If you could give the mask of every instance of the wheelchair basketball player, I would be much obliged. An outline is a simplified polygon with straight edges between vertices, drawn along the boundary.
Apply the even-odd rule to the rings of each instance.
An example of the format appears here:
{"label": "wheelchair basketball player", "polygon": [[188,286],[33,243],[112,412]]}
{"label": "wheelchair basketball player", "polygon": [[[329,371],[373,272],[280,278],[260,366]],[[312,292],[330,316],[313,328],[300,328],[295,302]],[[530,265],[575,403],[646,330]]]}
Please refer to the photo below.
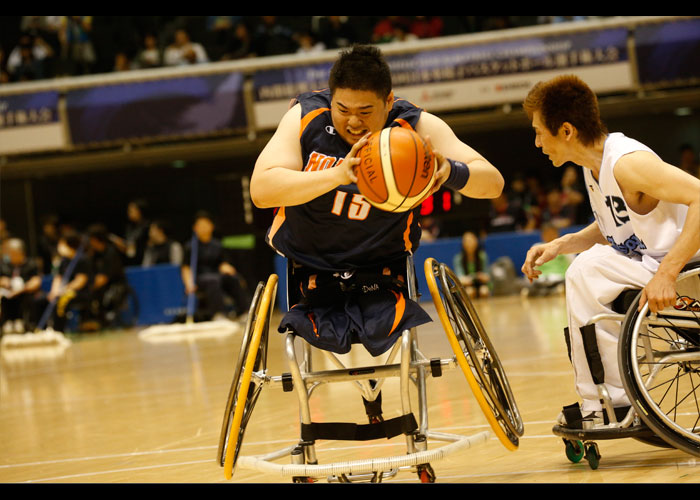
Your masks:
{"label": "wheelchair basketball player", "polygon": [[641,289],[639,308],[647,304],[652,313],[676,304],[675,283],[682,268],[689,262],[700,259],[700,180],[665,162],[648,147],[620,133],[609,133],[601,120],[597,98],[588,85],[575,76],[564,75],[536,84],[525,99],[524,106],[535,132],[535,143],[557,168],[570,161],[583,167],[585,181],[595,221],[583,230],[531,248],[521,269],[531,282],[540,274],[536,267],[562,254],[580,253],[566,272],[566,300],[568,315],[567,343],[574,372],[576,390],[583,402],[564,407],[558,423],[564,427],[580,429],[583,423],[608,424],[608,416],[603,410],[596,384],[605,384],[617,419],[625,414],[631,405],[622,383],[618,366],[617,347],[620,325],[613,320],[586,325],[594,315],[613,312],[612,303],[624,290]]}
{"label": "wheelchair basketball player", "polygon": [[[360,161],[357,155],[370,134],[388,127],[402,126],[412,129],[429,141],[439,161],[434,191],[444,185],[472,198],[494,198],[502,192],[504,181],[499,171],[477,152],[459,140],[445,122],[393,94],[390,69],[379,49],[369,46],[355,46],[340,54],[330,72],[328,89],[301,94],[293,101],[274,134],[257,159],[250,185],[251,198],[257,207],[278,209],[267,235],[268,244],[287,259],[292,273],[287,288],[298,292],[280,326],[280,331],[291,330],[315,347],[342,354],[349,351],[352,344],[362,343],[374,357],[387,351],[404,330],[429,322],[430,318],[417,303],[409,299],[405,286],[406,259],[419,245],[421,230],[414,210],[394,214],[372,207],[358,191],[354,169]],[[374,403],[365,400],[365,409],[370,422],[381,421],[381,394]]]}

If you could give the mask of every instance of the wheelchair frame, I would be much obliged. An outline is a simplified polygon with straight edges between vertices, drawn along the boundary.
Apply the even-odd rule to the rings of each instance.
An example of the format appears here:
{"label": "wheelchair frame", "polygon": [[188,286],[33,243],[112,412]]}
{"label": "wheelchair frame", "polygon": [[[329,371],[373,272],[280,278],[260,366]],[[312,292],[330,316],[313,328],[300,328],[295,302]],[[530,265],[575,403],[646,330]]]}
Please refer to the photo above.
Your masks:
{"label": "wheelchair frame", "polygon": [[[596,385],[609,424],[588,425],[585,421],[583,429],[573,429],[557,425],[553,429],[554,434],[563,438],[567,456],[574,464],[585,457],[592,469],[598,469],[601,456],[596,441],[626,438],[632,438],[654,446],[678,449],[700,457],[700,429],[697,424],[700,420],[700,408],[695,390],[700,387],[700,331],[694,343],[674,336],[674,329],[700,329],[700,312],[686,312],[668,309],[651,314],[647,304],[637,312],[641,290],[624,313],[607,313],[594,316],[586,325],[591,325],[604,320],[621,321],[621,331],[618,346],[618,359],[623,385],[632,404],[623,418],[617,418],[605,384]],[[661,402],[655,402],[649,392],[654,388],[656,374],[678,362],[690,377],[698,415],[690,432],[668,418],[667,414],[673,412],[690,393],[679,401],[676,395],[676,405],[666,412],[660,408]],[[697,290],[700,291],[700,263],[694,263],[684,267],[676,281],[699,279]],[[661,351],[651,346],[652,342],[669,342],[669,351]],[[648,333],[650,327],[661,327],[666,330],[663,336]],[[646,364],[650,367],[646,377],[639,367]],[[691,381],[693,372],[698,374],[698,385]],[[673,379],[661,399],[665,399],[673,384]],[[665,382],[656,387],[669,384]]]}
{"label": "wheelchair frame", "polygon": [[[273,274],[265,285],[259,284],[251,308],[225,414],[219,446],[219,462],[224,468],[225,477],[230,480],[236,466],[288,476],[295,482],[311,482],[324,477],[330,481],[347,482],[364,481],[379,482],[405,468],[414,469],[422,482],[435,482],[435,474],[430,463],[456,452],[487,441],[492,433],[486,430],[471,437],[429,430],[426,385],[426,376],[439,377],[443,370],[461,366],[468,381],[494,431],[509,450],[516,450],[518,445],[517,435],[523,435],[522,423],[504,373],[489,381],[474,384],[474,365],[480,366],[480,360],[466,359],[474,353],[461,347],[449,322],[444,322],[446,299],[440,305],[439,292],[436,288],[435,275],[440,273],[444,276],[446,267],[429,258],[425,264],[429,287],[447,334],[455,353],[454,357],[427,359],[419,349],[416,328],[405,330],[389,352],[386,362],[380,366],[347,367],[332,352],[316,349],[304,341],[302,362],[297,359],[296,335],[288,331],[285,337],[285,353],[291,373],[274,376],[268,374],[266,368],[267,335],[278,278]],[[411,382],[417,387],[418,415],[417,429],[404,433],[406,442],[406,454],[384,458],[318,464],[314,441],[301,438],[297,443],[277,451],[257,456],[238,456],[246,422],[262,387],[267,385],[279,387],[286,391],[294,390],[298,397],[301,425],[312,425],[309,399],[319,384],[352,381],[365,400],[375,401],[387,377],[399,377],[402,416],[413,415],[410,388]],[[507,394],[510,398],[499,407],[508,406],[515,433],[503,438],[502,415],[489,414],[498,411],[493,404],[484,404],[482,390],[493,383],[500,395]],[[409,299],[418,299],[412,257],[408,257],[406,265]],[[336,369],[313,371],[312,350],[320,350]],[[449,443],[428,451],[427,439]],[[493,350],[482,326],[480,331],[472,333],[475,337],[486,338],[486,344]],[[283,465],[273,461],[286,456],[291,456],[291,464]],[[245,404],[238,404],[238,394],[246,394]],[[478,317],[470,316],[471,322],[480,324]],[[469,314],[476,315],[475,311],[469,302]],[[488,359],[495,358],[500,369],[494,350]],[[259,308],[258,296],[262,299],[263,307]],[[251,343],[248,338],[249,331],[253,331]],[[376,379],[376,385],[370,384],[370,379]],[[455,327],[464,327],[464,321]]]}

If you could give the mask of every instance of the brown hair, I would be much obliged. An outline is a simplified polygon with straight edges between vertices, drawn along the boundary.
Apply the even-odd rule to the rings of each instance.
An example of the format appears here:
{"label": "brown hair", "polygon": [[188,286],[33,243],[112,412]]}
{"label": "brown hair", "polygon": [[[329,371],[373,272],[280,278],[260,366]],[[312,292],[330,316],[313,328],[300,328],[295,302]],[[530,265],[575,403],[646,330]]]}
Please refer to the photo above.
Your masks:
{"label": "brown hair", "polygon": [[602,136],[607,134],[607,127],[601,122],[597,97],[587,84],[575,75],[562,75],[545,82],[539,82],[531,89],[523,103],[523,107],[531,120],[535,111],[539,111],[544,124],[552,135],[556,135],[564,122],[568,122],[577,129],[580,141],[587,146],[592,144]]}

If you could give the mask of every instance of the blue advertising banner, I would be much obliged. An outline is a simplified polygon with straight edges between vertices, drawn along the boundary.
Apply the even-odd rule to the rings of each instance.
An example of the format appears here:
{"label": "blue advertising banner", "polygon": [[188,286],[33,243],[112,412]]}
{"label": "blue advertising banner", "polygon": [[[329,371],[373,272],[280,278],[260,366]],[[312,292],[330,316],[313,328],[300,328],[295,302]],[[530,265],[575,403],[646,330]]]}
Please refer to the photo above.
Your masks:
{"label": "blue advertising banner", "polygon": [[113,85],[69,91],[66,96],[67,112],[72,142],[76,144],[84,144],[137,139],[146,139],[202,135],[243,128],[247,125],[242,93],[243,85],[243,74],[233,73]]}
{"label": "blue advertising banner", "polygon": [[65,137],[58,111],[59,93],[54,91],[48,91],[14,95],[0,96],[0,154],[10,154],[59,149],[65,147]]}
{"label": "blue advertising banner", "polygon": [[12,127],[19,127],[35,125],[44,125],[58,121],[58,93],[53,91],[4,96],[0,96],[0,129]]}
{"label": "blue advertising banner", "polygon": [[[634,85],[627,46],[628,28],[609,28],[561,35],[533,36],[523,38],[386,56],[392,75],[393,85],[398,95],[432,111],[463,109],[470,107],[518,102],[537,81],[565,72],[577,73],[597,92],[628,90]],[[326,87],[332,62],[260,71],[254,77],[256,125],[263,127],[275,127],[286,109],[289,99],[300,93]]]}
{"label": "blue advertising banner", "polygon": [[641,84],[681,83],[700,78],[700,19],[692,19],[664,23],[644,25],[637,28],[635,32],[635,43],[639,78]]}

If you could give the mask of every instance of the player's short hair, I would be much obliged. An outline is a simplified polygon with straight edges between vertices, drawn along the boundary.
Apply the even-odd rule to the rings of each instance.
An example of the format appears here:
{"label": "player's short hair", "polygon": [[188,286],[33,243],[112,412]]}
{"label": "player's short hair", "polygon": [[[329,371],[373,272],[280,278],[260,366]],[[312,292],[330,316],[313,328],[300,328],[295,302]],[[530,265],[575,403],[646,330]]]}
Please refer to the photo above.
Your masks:
{"label": "player's short hair", "polygon": [[69,247],[74,250],[76,250],[81,246],[82,240],[81,236],[77,232],[71,231],[67,231],[58,239],[64,242]]}
{"label": "player's short hair", "polygon": [[602,136],[607,134],[607,129],[601,120],[597,97],[587,84],[575,75],[561,75],[550,80],[537,83],[529,92],[523,103],[524,109],[531,121],[534,111],[540,111],[542,121],[552,135],[556,135],[563,123],[567,122],[574,126],[578,132],[580,141],[587,146],[591,145]]}
{"label": "player's short hair", "polygon": [[108,240],[108,232],[107,227],[100,223],[92,225],[88,227],[87,232],[88,237],[96,240],[102,243],[106,243]]}
{"label": "player's short hair", "polygon": [[392,90],[392,82],[391,71],[380,50],[376,47],[369,45],[355,45],[349,49],[343,50],[331,69],[329,79],[329,86],[332,96],[337,88],[356,90],[373,91],[382,99],[386,99]]}

